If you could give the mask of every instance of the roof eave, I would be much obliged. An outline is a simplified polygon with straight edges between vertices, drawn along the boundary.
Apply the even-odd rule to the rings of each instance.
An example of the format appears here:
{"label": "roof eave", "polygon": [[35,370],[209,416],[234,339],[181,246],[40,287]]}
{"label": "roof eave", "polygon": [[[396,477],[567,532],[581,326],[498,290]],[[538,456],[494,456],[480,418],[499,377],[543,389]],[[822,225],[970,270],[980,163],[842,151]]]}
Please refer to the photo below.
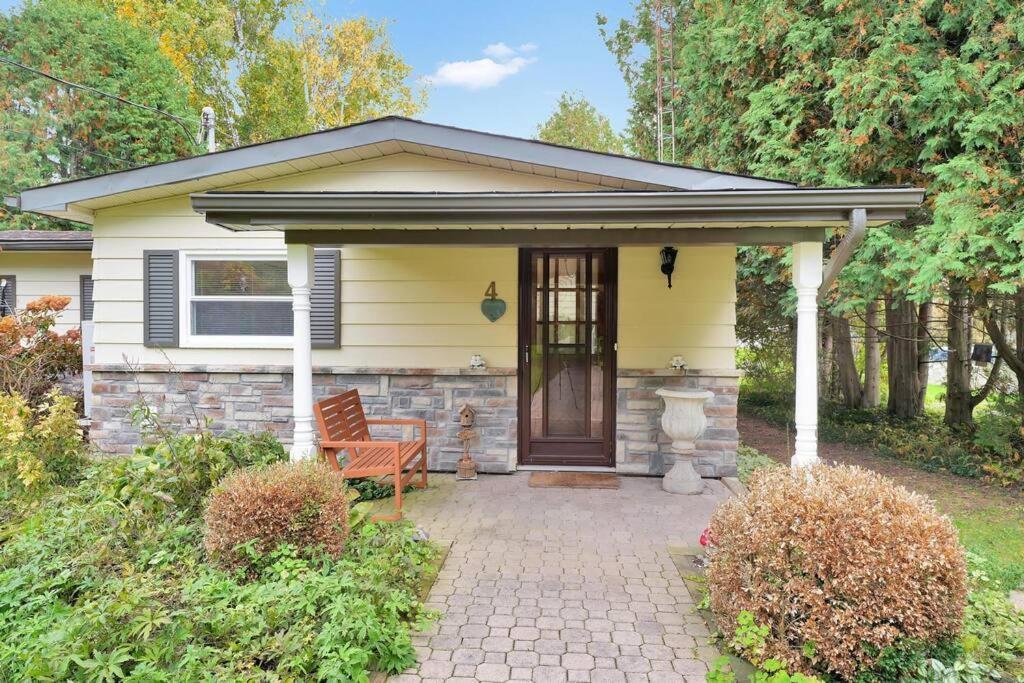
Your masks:
{"label": "roof eave", "polygon": [[689,192],[471,193],[198,193],[191,196],[193,209],[207,216],[207,221],[235,230],[287,230],[289,226],[374,225],[499,224],[595,224],[680,223],[684,222],[794,224],[811,221],[817,224],[845,225],[853,209],[865,209],[869,223],[876,224],[898,220],[923,201],[924,190],[916,188],[850,188]]}
{"label": "roof eave", "polygon": [[360,146],[371,145],[394,140],[543,166],[567,169],[654,185],[685,189],[748,188],[792,188],[793,183],[658,163],[629,157],[605,154],[400,118],[385,118],[352,126],[218,152],[201,156],[155,164],[135,169],[23,190],[20,196],[21,210],[54,215],[60,213],[59,205],[70,205],[96,198],[208,177]]}

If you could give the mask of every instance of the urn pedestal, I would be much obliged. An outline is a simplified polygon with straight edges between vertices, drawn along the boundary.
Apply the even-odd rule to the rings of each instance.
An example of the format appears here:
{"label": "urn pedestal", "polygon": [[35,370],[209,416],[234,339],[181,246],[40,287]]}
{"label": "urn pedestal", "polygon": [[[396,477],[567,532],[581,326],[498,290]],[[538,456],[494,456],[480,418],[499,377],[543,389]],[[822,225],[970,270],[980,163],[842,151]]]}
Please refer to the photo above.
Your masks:
{"label": "urn pedestal", "polygon": [[661,420],[662,428],[672,441],[671,449],[674,456],[674,462],[663,478],[663,489],[671,493],[680,494],[700,494],[703,490],[703,481],[693,466],[692,460],[695,449],[695,441],[703,432],[707,424],[703,408],[705,402],[715,396],[711,391],[661,388],[655,393],[664,399],[665,407]]}

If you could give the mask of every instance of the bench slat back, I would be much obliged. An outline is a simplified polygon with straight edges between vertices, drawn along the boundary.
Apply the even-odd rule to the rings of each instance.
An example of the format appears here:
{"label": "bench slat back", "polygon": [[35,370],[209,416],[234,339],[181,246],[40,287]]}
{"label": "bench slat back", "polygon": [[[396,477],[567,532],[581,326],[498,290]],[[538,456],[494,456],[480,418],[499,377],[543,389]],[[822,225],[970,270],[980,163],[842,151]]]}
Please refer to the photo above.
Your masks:
{"label": "bench slat back", "polygon": [[322,400],[315,404],[315,413],[322,438],[334,441],[358,441],[369,442],[371,438],[366,419],[359,395],[355,388],[338,395]]}

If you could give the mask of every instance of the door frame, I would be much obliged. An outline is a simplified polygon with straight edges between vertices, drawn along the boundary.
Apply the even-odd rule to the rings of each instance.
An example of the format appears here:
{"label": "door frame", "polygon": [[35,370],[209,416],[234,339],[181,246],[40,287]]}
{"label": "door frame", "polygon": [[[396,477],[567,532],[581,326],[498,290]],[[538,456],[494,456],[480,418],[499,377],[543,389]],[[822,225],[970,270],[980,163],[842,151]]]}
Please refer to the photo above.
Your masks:
{"label": "door frame", "polygon": [[[517,467],[592,467],[596,469],[614,468],[616,464],[616,440],[617,375],[618,247],[558,247],[554,248],[520,247],[518,255],[518,276],[517,367],[518,386],[517,443]],[[604,255],[607,317],[606,326],[606,362],[603,385],[603,444],[606,457],[603,461],[580,465],[552,463],[526,463],[530,441],[529,418],[531,406],[531,377],[525,357],[525,348],[530,338],[534,322],[531,318],[534,296],[531,280],[533,257],[538,254],[571,254],[583,252],[600,252]]]}

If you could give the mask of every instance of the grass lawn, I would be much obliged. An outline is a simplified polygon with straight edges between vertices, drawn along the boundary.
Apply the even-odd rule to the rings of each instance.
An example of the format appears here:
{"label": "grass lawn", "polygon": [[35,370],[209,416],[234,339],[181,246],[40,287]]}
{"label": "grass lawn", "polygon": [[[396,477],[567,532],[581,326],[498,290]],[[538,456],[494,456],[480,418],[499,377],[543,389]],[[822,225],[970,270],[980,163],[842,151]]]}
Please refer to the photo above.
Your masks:
{"label": "grass lawn", "polygon": [[[951,513],[951,517],[959,530],[962,542],[968,550],[988,560],[991,577],[1004,589],[1013,589],[1024,585],[1024,514],[1020,508],[1009,510],[1003,507],[993,507]],[[943,501],[937,501],[941,509]]]}

